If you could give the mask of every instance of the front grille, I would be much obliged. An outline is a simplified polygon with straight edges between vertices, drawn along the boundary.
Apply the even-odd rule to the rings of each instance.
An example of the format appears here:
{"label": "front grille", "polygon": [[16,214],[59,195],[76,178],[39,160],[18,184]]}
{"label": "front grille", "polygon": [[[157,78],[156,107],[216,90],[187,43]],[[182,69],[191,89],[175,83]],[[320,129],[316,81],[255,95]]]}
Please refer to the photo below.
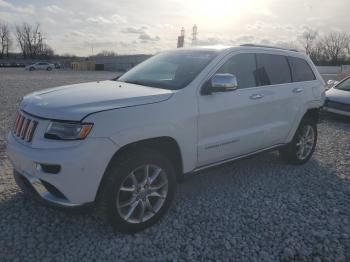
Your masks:
{"label": "front grille", "polygon": [[336,109],[344,111],[346,111],[350,112],[350,104],[346,104],[333,101],[329,100],[326,100],[325,105],[327,107]]}
{"label": "front grille", "polygon": [[35,132],[38,122],[25,116],[18,112],[16,118],[13,130],[14,135],[20,139],[25,141],[27,142],[31,142]]}

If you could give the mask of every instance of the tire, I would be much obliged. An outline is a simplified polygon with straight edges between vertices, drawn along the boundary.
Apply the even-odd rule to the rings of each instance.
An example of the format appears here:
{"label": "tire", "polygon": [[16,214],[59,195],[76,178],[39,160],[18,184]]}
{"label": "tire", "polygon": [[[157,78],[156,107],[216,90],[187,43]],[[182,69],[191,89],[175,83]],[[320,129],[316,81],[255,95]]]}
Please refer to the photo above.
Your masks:
{"label": "tire", "polygon": [[[304,118],[301,122],[297,130],[291,143],[279,150],[280,156],[282,160],[290,164],[301,165],[307,162],[312,156],[315,150],[317,142],[317,126],[315,121],[308,118]],[[304,147],[304,150],[301,150],[301,147]]]}
{"label": "tire", "polygon": [[[176,180],[176,173],[174,168],[170,161],[156,150],[144,148],[136,151],[127,151],[110,163],[104,176],[98,196],[97,203],[100,215],[105,216],[116,230],[123,233],[135,233],[153,225],[164,215],[169,208],[173,200],[176,190],[177,185]],[[148,181],[154,180],[148,187],[144,185],[143,189],[138,187],[144,184],[146,175],[145,170],[148,170]],[[152,190],[159,187],[158,195],[164,196],[164,198],[157,196]],[[136,177],[136,184],[134,179]]]}
{"label": "tire", "polygon": [[53,68],[49,67],[48,66],[47,71],[51,71],[52,69]]}
{"label": "tire", "polygon": [[34,71],[36,69],[34,67],[30,67],[29,70],[30,71]]}

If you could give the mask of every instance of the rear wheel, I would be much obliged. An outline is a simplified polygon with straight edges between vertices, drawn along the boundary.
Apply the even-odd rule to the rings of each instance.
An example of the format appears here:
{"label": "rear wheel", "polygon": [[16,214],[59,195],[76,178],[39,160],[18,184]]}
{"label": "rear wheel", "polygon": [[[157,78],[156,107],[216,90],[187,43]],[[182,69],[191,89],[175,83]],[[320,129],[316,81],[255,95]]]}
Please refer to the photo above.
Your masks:
{"label": "rear wheel", "polygon": [[176,189],[176,173],[170,161],[157,151],[150,149],[144,149],[137,151],[127,152],[110,165],[106,173],[100,193],[99,203],[105,213],[114,227],[120,232],[131,233],[142,230],[156,223],[164,214],[169,208],[174,196]]}
{"label": "rear wheel", "polygon": [[301,123],[291,143],[286,146],[279,151],[282,159],[288,163],[298,165],[306,163],[311,157],[315,149],[317,141],[317,127],[315,121],[307,118],[301,121]]}

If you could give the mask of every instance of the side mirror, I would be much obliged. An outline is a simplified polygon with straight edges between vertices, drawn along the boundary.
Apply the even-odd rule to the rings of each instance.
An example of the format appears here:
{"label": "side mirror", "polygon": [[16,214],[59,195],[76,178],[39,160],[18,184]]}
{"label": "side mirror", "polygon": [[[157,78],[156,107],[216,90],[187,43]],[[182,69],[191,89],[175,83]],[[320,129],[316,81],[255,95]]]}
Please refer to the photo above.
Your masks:
{"label": "side mirror", "polygon": [[332,86],[336,85],[340,82],[339,81],[333,80],[328,80],[327,83],[327,85]]}
{"label": "side mirror", "polygon": [[202,87],[201,94],[204,95],[209,95],[213,93],[214,92],[222,92],[233,91],[237,89],[238,85],[236,76],[232,74],[216,74]]}
{"label": "side mirror", "polygon": [[333,85],[335,81],[333,80],[328,80],[327,83],[327,85]]}

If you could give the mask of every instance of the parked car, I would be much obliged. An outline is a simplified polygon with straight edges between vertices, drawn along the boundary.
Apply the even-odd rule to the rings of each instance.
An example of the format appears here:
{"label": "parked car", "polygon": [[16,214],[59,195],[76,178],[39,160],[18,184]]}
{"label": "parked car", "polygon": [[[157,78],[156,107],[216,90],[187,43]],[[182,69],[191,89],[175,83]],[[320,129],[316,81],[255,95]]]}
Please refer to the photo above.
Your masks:
{"label": "parked car", "polygon": [[324,107],[324,110],[328,112],[343,116],[349,117],[350,115],[350,76],[348,77],[347,77],[341,81],[336,83],[333,87],[326,91],[326,99]]}
{"label": "parked car", "polygon": [[169,207],[174,197],[178,179],[185,175],[234,160],[268,150],[279,150],[282,159],[288,163],[299,165],[308,161],[314,152],[317,139],[317,127],[319,111],[324,102],[324,82],[311,60],[302,53],[283,49],[251,45],[230,48],[207,48],[179,49],[158,54],[140,64],[124,74],[115,81],[104,81],[78,84],[36,92],[25,96],[20,106],[13,130],[9,133],[7,146],[8,154],[13,163],[15,179],[20,187],[37,199],[46,203],[62,207],[74,207],[94,203],[120,232],[136,232],[152,225],[162,217]]}
{"label": "parked car", "polygon": [[64,67],[59,63],[54,63],[54,68],[56,69],[60,69]]}
{"label": "parked car", "polygon": [[326,90],[327,90],[331,88],[335,85],[336,85],[341,81],[333,80],[329,80],[327,81]]}
{"label": "parked car", "polygon": [[54,67],[55,69],[55,65],[47,62],[39,62],[29,65],[26,66],[25,69],[30,71],[39,70],[44,70],[51,71]]}

